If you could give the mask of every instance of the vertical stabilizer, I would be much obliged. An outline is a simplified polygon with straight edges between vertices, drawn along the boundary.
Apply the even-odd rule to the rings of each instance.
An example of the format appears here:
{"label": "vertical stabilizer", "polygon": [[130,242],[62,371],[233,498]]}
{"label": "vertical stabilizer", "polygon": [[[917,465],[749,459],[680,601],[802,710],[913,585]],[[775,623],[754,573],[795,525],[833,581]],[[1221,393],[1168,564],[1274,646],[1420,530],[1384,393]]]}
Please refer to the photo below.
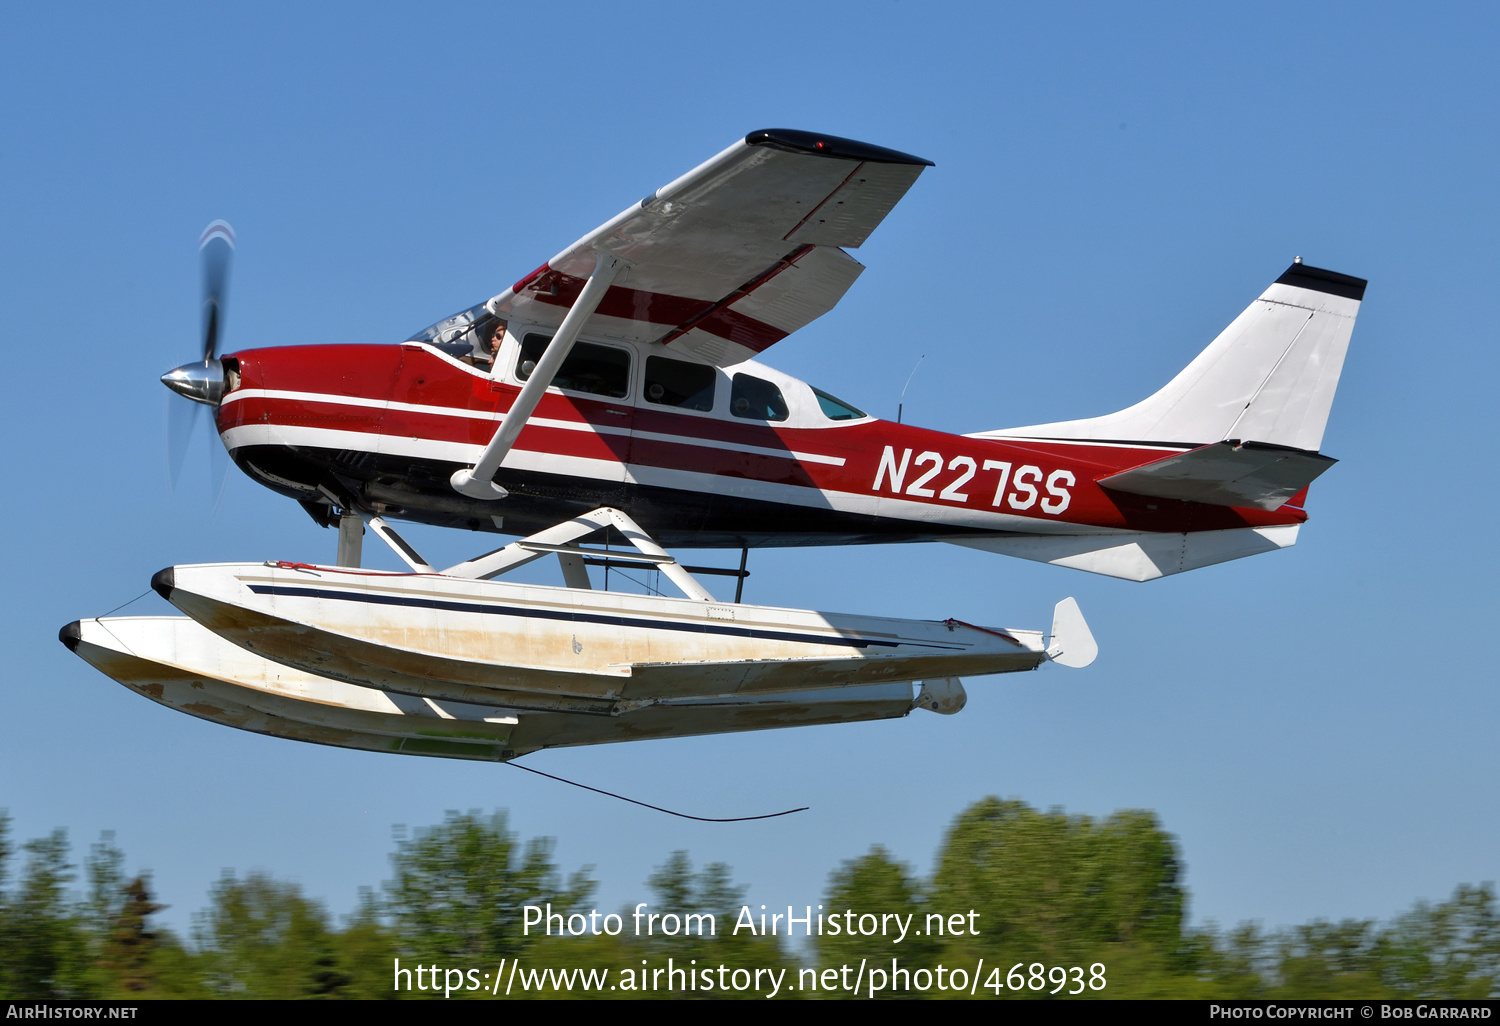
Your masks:
{"label": "vertical stabilizer", "polygon": [[1156,394],[1122,411],[1096,418],[984,432],[977,437],[1026,437],[1165,442],[1199,446],[1231,438],[1315,452],[1319,449],[1352,330],[1366,287],[1366,280],[1301,264],[1300,258],[1177,376]]}

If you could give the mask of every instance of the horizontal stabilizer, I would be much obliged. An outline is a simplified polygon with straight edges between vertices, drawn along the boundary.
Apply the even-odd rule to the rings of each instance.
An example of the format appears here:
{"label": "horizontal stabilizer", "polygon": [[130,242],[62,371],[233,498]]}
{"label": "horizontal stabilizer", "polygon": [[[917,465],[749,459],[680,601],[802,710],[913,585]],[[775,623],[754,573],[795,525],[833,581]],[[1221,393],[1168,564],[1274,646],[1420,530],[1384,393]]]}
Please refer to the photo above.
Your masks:
{"label": "horizontal stabilizer", "polygon": [[955,544],[1133,581],[1145,581],[1294,545],[1300,525],[1178,533],[1122,533],[1103,535],[982,537],[943,539]]}
{"label": "horizontal stabilizer", "polygon": [[1227,506],[1275,510],[1307,486],[1337,461],[1318,453],[1253,442],[1239,443],[1231,439],[1198,448],[1098,480],[1106,488],[1139,495]]}

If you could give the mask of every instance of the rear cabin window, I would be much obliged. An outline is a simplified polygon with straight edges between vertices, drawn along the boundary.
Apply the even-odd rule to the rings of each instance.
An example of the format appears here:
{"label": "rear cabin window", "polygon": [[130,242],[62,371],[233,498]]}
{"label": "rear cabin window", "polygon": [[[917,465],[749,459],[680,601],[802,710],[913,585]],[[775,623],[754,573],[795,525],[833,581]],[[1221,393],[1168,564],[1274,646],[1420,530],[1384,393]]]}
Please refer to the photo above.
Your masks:
{"label": "rear cabin window", "polygon": [[731,399],[731,412],[734,416],[749,419],[780,422],[787,420],[789,414],[787,405],[779,388],[771,382],[746,374],[735,374],[732,380]]}
{"label": "rear cabin window", "polygon": [[714,401],[716,373],[713,367],[651,355],[646,361],[644,397],[649,403],[699,411],[712,411]]}
{"label": "rear cabin window", "polygon": [[[630,354],[623,349],[577,341],[550,384],[560,389],[615,398],[623,398],[627,395],[630,372]],[[521,345],[521,352],[516,369],[516,377],[523,382],[528,380],[551,340],[550,336],[527,334]]]}
{"label": "rear cabin window", "polygon": [[821,409],[825,416],[834,421],[851,420],[864,418],[866,414],[821,390],[812,388]]}

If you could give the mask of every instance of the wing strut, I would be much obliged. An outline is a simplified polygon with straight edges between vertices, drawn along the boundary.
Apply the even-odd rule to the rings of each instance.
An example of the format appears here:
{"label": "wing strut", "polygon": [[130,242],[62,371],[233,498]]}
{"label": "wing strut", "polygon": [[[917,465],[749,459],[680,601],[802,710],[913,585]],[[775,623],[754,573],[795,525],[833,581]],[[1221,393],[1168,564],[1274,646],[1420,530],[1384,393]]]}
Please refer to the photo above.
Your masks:
{"label": "wing strut", "polygon": [[624,260],[606,253],[599,253],[594,271],[561,324],[523,388],[474,466],[457,470],[449,480],[453,488],[464,495],[481,500],[504,499],[509,492],[493,482],[494,476],[565,359],[569,354],[584,324],[595,311],[608,289],[625,265]]}

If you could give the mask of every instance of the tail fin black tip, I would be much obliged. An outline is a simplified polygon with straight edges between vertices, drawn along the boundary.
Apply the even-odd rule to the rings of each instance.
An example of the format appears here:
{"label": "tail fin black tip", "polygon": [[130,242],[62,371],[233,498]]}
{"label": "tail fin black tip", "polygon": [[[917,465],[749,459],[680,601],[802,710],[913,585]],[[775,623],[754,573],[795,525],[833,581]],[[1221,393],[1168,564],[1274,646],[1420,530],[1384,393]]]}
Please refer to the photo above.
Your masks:
{"label": "tail fin black tip", "polygon": [[1367,280],[1295,262],[1282,276],[1277,279],[1276,283],[1308,289],[1362,302],[1367,284]]}

